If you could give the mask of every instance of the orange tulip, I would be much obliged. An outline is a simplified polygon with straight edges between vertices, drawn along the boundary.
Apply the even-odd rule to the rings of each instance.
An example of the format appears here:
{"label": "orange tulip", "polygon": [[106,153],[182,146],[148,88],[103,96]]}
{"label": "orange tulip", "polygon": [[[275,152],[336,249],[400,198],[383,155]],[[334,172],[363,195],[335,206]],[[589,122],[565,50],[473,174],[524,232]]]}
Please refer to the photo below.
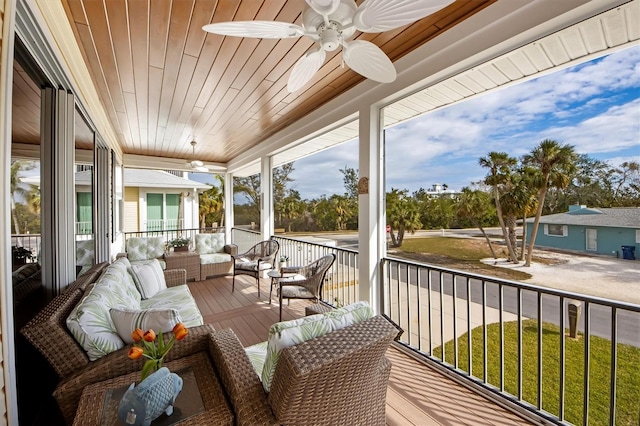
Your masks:
{"label": "orange tulip", "polygon": [[151,329],[148,329],[143,335],[143,339],[148,342],[153,342],[154,340],[155,342],[156,336],[155,332]]}
{"label": "orange tulip", "polygon": [[181,340],[188,335],[188,328],[185,327],[183,323],[179,323],[174,326],[173,331],[176,340]]}
{"label": "orange tulip", "polygon": [[133,360],[141,358],[143,355],[143,349],[137,346],[134,346],[128,350],[128,357]]}
{"label": "orange tulip", "polygon": [[136,328],[131,334],[132,339],[136,342],[138,342],[143,338],[144,332],[140,328]]}

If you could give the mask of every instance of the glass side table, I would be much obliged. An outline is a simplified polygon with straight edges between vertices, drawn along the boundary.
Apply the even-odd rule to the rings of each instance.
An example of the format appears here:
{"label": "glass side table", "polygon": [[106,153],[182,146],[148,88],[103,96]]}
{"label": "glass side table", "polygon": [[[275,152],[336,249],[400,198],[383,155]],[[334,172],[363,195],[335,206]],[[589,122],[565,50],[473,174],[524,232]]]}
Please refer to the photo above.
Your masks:
{"label": "glass side table", "polygon": [[[171,416],[162,415],[152,422],[153,426],[213,424],[211,425],[234,425],[234,417],[208,357],[204,351],[172,361],[165,364],[171,371],[183,376],[183,389],[177,397],[174,412]],[[130,384],[140,379],[140,370],[125,375],[90,385],[84,388],[74,420],[73,426],[126,425],[117,418],[117,410],[120,399]],[[123,358],[123,362],[129,361]]]}

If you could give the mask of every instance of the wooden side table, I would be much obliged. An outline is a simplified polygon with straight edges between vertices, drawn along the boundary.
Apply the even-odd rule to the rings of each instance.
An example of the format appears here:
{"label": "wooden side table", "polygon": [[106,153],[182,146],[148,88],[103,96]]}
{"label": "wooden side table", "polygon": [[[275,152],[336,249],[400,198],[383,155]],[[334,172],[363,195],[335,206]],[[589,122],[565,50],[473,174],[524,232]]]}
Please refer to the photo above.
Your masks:
{"label": "wooden side table", "polygon": [[193,279],[196,281],[200,281],[200,257],[197,253],[186,251],[182,252],[172,252],[165,254],[166,269],[186,269],[187,280]]}
{"label": "wooden side table", "polygon": [[[165,425],[169,424],[184,425],[234,425],[234,415],[228,403],[206,352],[201,352],[164,364],[173,372],[189,371],[190,379],[185,376],[185,380],[195,380],[195,385],[185,383],[182,392],[177,396],[174,412],[170,417],[163,414],[154,421],[151,425]],[[117,411],[120,399],[115,396],[123,393],[123,389],[140,378],[140,371],[90,385],[84,388],[74,420],[73,426],[124,425],[117,417]]]}

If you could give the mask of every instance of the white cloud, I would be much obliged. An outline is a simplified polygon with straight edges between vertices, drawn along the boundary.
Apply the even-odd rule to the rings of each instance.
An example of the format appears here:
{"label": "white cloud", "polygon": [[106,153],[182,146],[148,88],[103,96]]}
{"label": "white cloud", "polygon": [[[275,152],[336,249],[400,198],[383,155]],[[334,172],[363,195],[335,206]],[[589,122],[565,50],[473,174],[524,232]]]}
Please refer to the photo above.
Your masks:
{"label": "white cloud", "polygon": [[604,113],[582,121],[575,125],[552,128],[544,131],[549,137],[575,146],[576,150],[581,153],[602,153],[615,152],[626,148],[639,147],[640,141],[640,98],[623,105],[612,107]]}
{"label": "white cloud", "polygon": [[[386,135],[386,170],[388,186],[407,188],[411,191],[437,183],[446,183],[453,189],[458,189],[485,176],[485,171],[477,165],[478,159],[491,151],[505,151],[516,158],[528,152],[543,139],[549,138],[574,145],[579,153],[596,154],[601,158],[621,156],[620,151],[632,149],[640,144],[640,47],[632,47],[603,58],[504,89],[498,90],[463,103],[436,111],[389,129]],[[307,190],[314,194],[343,193],[342,174],[336,171],[346,165],[357,168],[358,146],[356,141],[296,162],[296,184],[304,198]],[[304,171],[298,169],[304,163]]]}

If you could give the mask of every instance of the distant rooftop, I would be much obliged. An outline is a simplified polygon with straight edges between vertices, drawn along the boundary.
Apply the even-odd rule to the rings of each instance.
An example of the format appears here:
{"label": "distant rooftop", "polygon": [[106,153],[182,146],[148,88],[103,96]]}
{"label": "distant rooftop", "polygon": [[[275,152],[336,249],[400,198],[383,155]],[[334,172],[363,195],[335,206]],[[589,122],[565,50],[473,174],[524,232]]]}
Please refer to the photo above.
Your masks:
{"label": "distant rooftop", "polygon": [[[540,223],[545,224],[570,225],[596,226],[603,227],[614,227],[633,228],[640,229],[640,208],[588,208],[585,206],[572,206],[569,212],[541,216]],[[526,223],[533,223],[535,218],[528,218]]]}
{"label": "distant rooftop", "polygon": [[[161,170],[139,169],[134,169],[124,168],[124,185],[128,187],[166,188],[187,189],[193,189],[206,190],[211,188],[211,185],[204,184],[196,181],[174,175]],[[91,170],[86,170],[75,173],[76,185],[90,185],[91,179]]]}

